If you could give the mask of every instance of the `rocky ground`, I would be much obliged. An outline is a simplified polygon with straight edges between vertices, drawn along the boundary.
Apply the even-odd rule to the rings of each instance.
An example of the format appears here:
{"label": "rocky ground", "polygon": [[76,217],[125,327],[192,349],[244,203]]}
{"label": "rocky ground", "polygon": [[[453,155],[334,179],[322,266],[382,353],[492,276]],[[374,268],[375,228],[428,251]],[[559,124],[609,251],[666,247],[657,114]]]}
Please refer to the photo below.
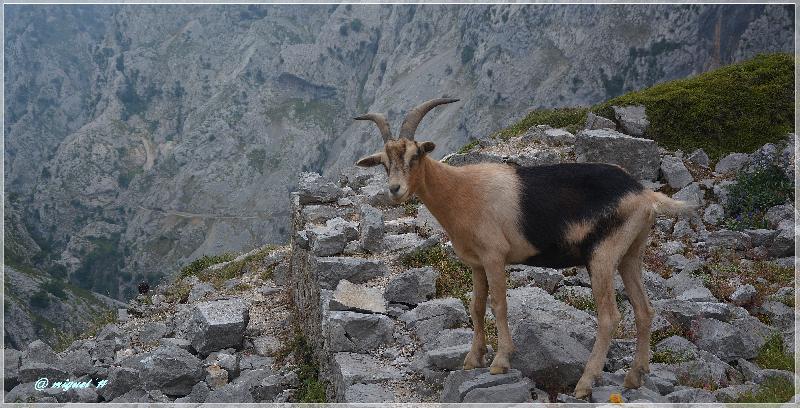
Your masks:
{"label": "rocky ground", "polygon": [[[288,248],[264,248],[234,258],[202,260],[183,270],[178,281],[157,287],[120,311],[119,320],[57,354],[38,341],[23,351],[5,350],[5,401],[234,402],[333,401],[342,402],[582,402],[570,396],[591,350],[597,325],[587,271],[582,268],[554,269],[509,265],[509,318],[516,349],[509,374],[491,376],[484,370],[460,370],[473,334],[465,305],[470,293],[468,272],[455,260],[447,237],[422,204],[389,205],[383,172],[351,168],[334,181],[306,172],[292,198],[292,240]],[[645,254],[644,282],[654,308],[651,370],[640,390],[625,390],[621,383],[634,351],[634,318],[620,280],[616,284],[622,320],[615,334],[604,372],[596,381],[590,401],[663,402],[795,401],[794,346],[795,319],[794,258],[794,207],[788,202],[770,207],[757,222],[729,216],[743,174],[771,167],[794,176],[794,134],[782,145],[765,145],[756,152],[738,153],[721,158],[712,166],[705,152],[667,152],[651,140],[635,138],[647,125],[646,115],[635,108],[620,108],[614,120],[590,116],[585,129],[576,134],[540,126],[509,140],[485,140],[445,159],[455,165],[484,161],[529,165],[574,161],[601,161],[619,164],[650,188],[699,205],[696,215],[684,218],[658,218]],[[106,387],[66,391],[34,391],[34,382],[39,378],[108,379]],[[487,311],[490,343],[494,337],[491,311]]]}

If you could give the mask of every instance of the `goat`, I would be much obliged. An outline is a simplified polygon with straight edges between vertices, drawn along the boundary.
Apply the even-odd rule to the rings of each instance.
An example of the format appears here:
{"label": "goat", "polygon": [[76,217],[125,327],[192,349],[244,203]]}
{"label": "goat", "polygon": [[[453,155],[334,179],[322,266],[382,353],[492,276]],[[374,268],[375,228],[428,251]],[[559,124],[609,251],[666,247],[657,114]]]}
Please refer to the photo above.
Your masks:
{"label": "goat", "polygon": [[602,163],[571,163],[526,167],[514,167],[504,164],[477,164],[457,167],[429,158],[436,145],[430,141],[418,142],[414,140],[416,128],[426,113],[437,106],[458,101],[450,98],[439,98],[422,103],[410,111],[403,121],[398,138],[394,139],[384,114],[370,113],[353,119],[374,121],[384,140],[383,150],[359,160],[356,165],[364,167],[383,165],[388,175],[388,189],[395,202],[401,203],[415,193],[448,234],[457,255],[472,268],[473,292],[470,313],[474,328],[473,342],[464,362],[463,369],[485,367],[486,342],[484,332],[484,319],[488,290],[498,332],[498,350],[490,366],[491,374],[506,373],[510,367],[509,359],[514,347],[507,319],[505,266],[509,263],[558,268],[585,266],[590,273],[593,298],[597,306],[598,332],[591,354],[575,390],[575,397],[584,398],[590,394],[594,379],[599,375],[604,365],[612,334],[621,317],[616,304],[613,280],[614,271],[618,268],[635,314],[637,343],[634,361],[624,381],[626,388],[638,388],[649,369],[650,327],[654,313],[646,294],[641,275],[642,254],[656,214],[677,214],[689,211],[691,206],[647,189],[620,167]]}

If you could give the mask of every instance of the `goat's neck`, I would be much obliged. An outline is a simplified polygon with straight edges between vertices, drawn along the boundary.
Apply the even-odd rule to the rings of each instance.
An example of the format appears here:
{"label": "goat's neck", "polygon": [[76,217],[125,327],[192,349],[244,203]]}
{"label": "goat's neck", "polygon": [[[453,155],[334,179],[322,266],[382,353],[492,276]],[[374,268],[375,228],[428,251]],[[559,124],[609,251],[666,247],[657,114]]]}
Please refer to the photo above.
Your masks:
{"label": "goat's neck", "polygon": [[416,191],[417,195],[441,225],[448,231],[459,217],[457,205],[453,205],[455,200],[462,196],[461,191],[465,185],[459,180],[463,177],[459,169],[424,156],[420,163],[422,172]]}

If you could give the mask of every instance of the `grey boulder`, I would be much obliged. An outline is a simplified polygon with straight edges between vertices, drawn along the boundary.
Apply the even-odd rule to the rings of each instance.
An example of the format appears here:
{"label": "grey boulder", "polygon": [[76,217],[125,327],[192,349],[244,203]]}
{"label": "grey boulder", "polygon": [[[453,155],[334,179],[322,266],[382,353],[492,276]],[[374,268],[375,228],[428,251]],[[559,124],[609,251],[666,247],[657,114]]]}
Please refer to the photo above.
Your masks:
{"label": "grey boulder", "polygon": [[596,130],[584,130],[579,132],[576,139],[575,148],[577,162],[599,162],[619,165],[630,173],[634,178],[644,180],[655,180],[658,175],[660,160],[657,143],[652,140],[633,137],[608,129],[600,129]]}
{"label": "grey boulder", "polygon": [[400,303],[411,305],[415,305],[428,300],[435,294],[436,288],[436,283],[439,273],[432,268],[428,267],[406,270],[388,282],[384,295],[389,302]]}
{"label": "grey boulder", "polygon": [[632,105],[630,106],[612,106],[617,121],[620,125],[623,132],[632,136],[641,137],[646,133],[650,123],[645,112],[646,110],[644,106],[640,105]]}
{"label": "grey boulder", "polygon": [[241,300],[236,298],[197,303],[190,313],[190,320],[186,329],[186,338],[191,341],[192,346],[199,354],[204,355],[229,347],[241,348],[244,333],[249,321],[249,307]]}

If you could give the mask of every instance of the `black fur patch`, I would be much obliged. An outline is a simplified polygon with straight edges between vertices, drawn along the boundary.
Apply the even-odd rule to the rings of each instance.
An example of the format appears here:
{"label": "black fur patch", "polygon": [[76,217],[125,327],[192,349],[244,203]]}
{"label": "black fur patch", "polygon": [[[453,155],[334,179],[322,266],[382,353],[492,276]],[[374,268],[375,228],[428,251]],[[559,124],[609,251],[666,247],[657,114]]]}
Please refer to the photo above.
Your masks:
{"label": "black fur patch", "polygon": [[[624,222],[615,211],[620,199],[629,193],[643,191],[643,186],[623,170],[615,166],[597,163],[566,163],[546,166],[520,167],[516,169],[521,185],[521,200],[520,207],[523,231],[528,241],[542,252],[524,261],[527,265],[557,268],[586,265],[592,250],[597,243]],[[567,243],[565,237],[569,224],[585,220],[595,220],[595,226],[582,242],[575,244]]]}

